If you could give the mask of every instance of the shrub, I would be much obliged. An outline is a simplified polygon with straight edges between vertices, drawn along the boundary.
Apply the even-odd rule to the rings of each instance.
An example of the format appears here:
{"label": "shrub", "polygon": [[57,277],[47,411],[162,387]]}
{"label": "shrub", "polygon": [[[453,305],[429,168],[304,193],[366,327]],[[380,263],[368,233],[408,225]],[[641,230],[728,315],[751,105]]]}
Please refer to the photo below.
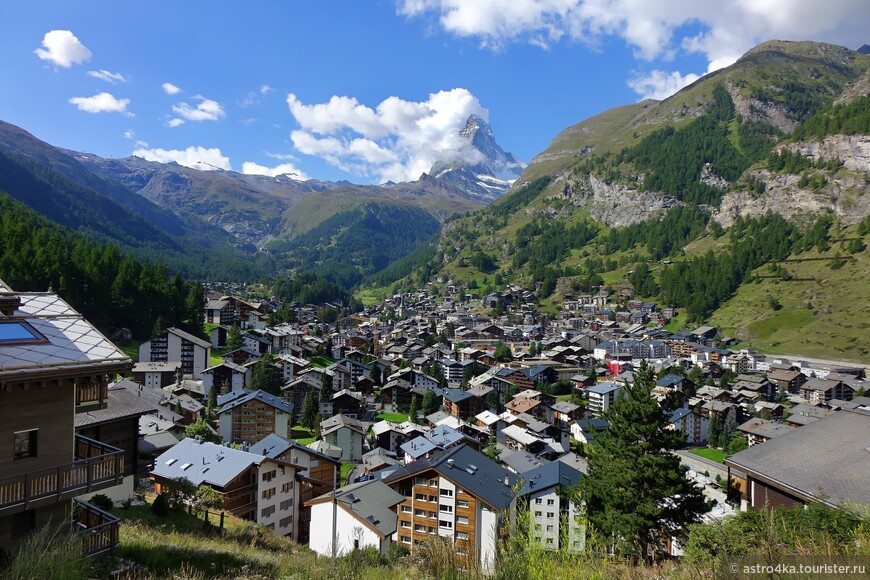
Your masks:
{"label": "shrub", "polygon": [[160,493],[155,499],[151,506],[152,512],[159,516],[165,516],[169,514],[170,508],[170,503],[168,498],[165,493]]}
{"label": "shrub", "polygon": [[69,579],[88,578],[90,563],[85,556],[81,536],[68,534],[69,519],[65,526],[46,525],[39,529],[25,541],[20,550],[5,570],[0,567],[0,576],[9,580],[28,580],[36,578]]}
{"label": "shrub", "polygon": [[92,496],[89,502],[96,507],[102,510],[106,511],[110,511],[114,506],[113,502],[111,498],[104,494],[97,494]]}

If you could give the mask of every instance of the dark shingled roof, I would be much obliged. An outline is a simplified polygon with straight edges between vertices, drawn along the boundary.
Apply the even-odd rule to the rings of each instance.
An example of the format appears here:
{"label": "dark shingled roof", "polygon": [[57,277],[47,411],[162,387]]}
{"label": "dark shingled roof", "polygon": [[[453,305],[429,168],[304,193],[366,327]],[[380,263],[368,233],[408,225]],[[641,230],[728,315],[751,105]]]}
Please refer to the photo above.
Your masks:
{"label": "dark shingled roof", "polygon": [[75,414],[75,427],[79,428],[108,422],[120,419],[139,416],[159,411],[156,405],[122,388],[108,389],[107,408]]}
{"label": "dark shingled roof", "polygon": [[870,407],[858,407],[852,411],[841,411],[726,458],[725,464],[747,473],[757,475],[777,483],[798,493],[832,505],[841,505],[848,501],[860,506],[870,504],[870,450]]}
{"label": "dark shingled roof", "polygon": [[[516,475],[510,472],[467,445],[462,445],[434,455],[427,459],[415,461],[398,470],[385,479],[385,483],[389,484],[428,470],[433,469],[441,475],[498,510],[506,509],[511,503],[513,496],[512,489],[518,479]],[[452,464],[448,461],[452,459]]]}
{"label": "dark shingled roof", "polygon": [[391,509],[406,498],[379,480],[371,480],[364,482],[352,484],[337,489],[334,496],[332,491],[309,501],[316,502],[333,498],[347,510],[354,514],[358,519],[377,529],[382,536],[387,536],[396,532],[398,519],[396,512]]}

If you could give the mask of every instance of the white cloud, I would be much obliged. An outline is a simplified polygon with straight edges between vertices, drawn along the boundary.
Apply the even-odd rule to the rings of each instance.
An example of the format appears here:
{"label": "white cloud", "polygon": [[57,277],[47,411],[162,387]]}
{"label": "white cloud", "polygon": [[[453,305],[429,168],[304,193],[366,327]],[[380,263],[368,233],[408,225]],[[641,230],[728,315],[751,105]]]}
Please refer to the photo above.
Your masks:
{"label": "white cloud", "polygon": [[169,82],[164,82],[161,86],[164,92],[169,95],[175,95],[183,91],[179,87]]}
{"label": "white cloud", "polygon": [[287,175],[293,179],[304,181],[310,178],[306,174],[298,169],[293,165],[289,163],[283,163],[271,168],[252,162],[244,162],[242,166],[242,173],[247,174],[275,177],[282,175]]}
{"label": "white cloud", "polygon": [[229,157],[224,156],[219,148],[206,148],[199,146],[190,146],[183,150],[167,150],[159,148],[150,149],[140,148],[133,151],[132,155],[151,161],[166,163],[175,162],[183,166],[206,171],[219,169],[226,170],[231,170]]}
{"label": "white cloud", "polygon": [[177,127],[184,124],[186,122],[182,119],[178,118],[172,118],[167,122],[167,126],[170,127]]}
{"label": "white cloud", "polygon": [[419,102],[406,101],[396,97],[388,97],[373,109],[348,96],[333,96],[326,103],[304,104],[293,94],[287,95],[287,105],[300,127],[291,133],[291,138],[297,150],[307,155],[316,156],[335,166],[358,175],[375,177],[383,180],[404,181],[416,179],[438,161],[448,162],[459,159],[475,160],[481,156],[459,133],[472,113],[487,119],[488,113],[475,96],[465,89],[457,89],[430,94],[428,100]]}
{"label": "white cloud", "polygon": [[124,83],[128,83],[129,79],[120,73],[113,73],[104,69],[97,70],[88,71],[87,75],[110,83],[111,84]]}
{"label": "white cloud", "polygon": [[128,99],[118,99],[111,94],[106,92],[102,92],[90,97],[74,97],[69,99],[69,102],[77,106],[79,110],[91,113],[114,112],[121,113],[127,116],[134,116],[127,110],[127,106],[131,101]]}
{"label": "white cloud", "polygon": [[148,148],[148,146],[149,146],[147,142],[141,140],[137,140],[136,142],[135,140],[135,147],[138,149]]}
{"label": "white cloud", "polygon": [[170,126],[177,126],[181,124],[185,121],[215,121],[221,118],[225,117],[225,112],[219,103],[198,95],[192,98],[199,100],[195,107],[188,103],[181,103],[172,107],[172,110],[180,117],[170,121]]}
{"label": "white cloud", "polygon": [[[482,46],[498,48],[510,42],[522,41],[545,47],[564,38],[595,46],[612,37],[620,38],[635,49],[635,56],[645,61],[670,60],[679,50],[703,54],[708,61],[707,73],[728,66],[754,45],[769,39],[808,40],[824,41],[855,48],[866,42],[866,32],[870,27],[870,14],[865,0],[828,0],[823,4],[806,0],[721,0],[713,5],[695,0],[514,0],[507,2],[496,0],[399,0],[398,12],[410,18],[434,15],[442,29],[461,37],[479,38]],[[692,37],[685,31],[691,26],[702,31]],[[641,82],[638,86],[649,93],[649,87]],[[662,73],[658,81],[674,73]]]}
{"label": "white cloud", "polygon": [[684,87],[692,83],[700,78],[698,74],[690,73],[683,75],[677,71],[667,72],[659,70],[654,70],[647,74],[634,76],[627,83],[630,88],[640,95],[640,99],[651,99],[662,100],[672,95]]}
{"label": "white cloud", "polygon": [[269,93],[274,91],[274,89],[270,86],[267,84],[265,84],[261,86],[259,90],[262,95],[265,95]]}
{"label": "white cloud", "polygon": [[126,130],[124,133],[124,137],[127,139],[131,139],[134,137],[135,133],[131,130]]}
{"label": "white cloud", "polygon": [[53,30],[45,33],[42,43],[42,47],[35,49],[35,53],[39,58],[64,68],[69,68],[74,64],[81,64],[89,61],[92,55],[90,50],[84,46],[70,30]]}

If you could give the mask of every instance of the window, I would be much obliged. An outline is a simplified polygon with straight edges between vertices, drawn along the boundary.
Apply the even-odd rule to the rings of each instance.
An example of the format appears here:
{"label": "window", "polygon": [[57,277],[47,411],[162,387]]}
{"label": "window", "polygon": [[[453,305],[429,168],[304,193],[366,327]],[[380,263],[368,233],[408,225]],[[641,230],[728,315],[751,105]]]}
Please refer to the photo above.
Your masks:
{"label": "window", "polygon": [[424,494],[415,494],[415,500],[418,501],[427,501],[427,496]]}
{"label": "window", "polygon": [[263,508],[261,511],[261,517],[267,517],[272,515],[275,511],[275,507],[274,505]]}
{"label": "window", "polygon": [[457,507],[462,508],[467,508],[470,506],[469,505],[468,501],[463,500],[459,500],[457,503]]}
{"label": "window", "polygon": [[34,328],[28,322],[15,320],[5,320],[0,322],[0,344],[5,345],[18,345],[48,343],[47,338]]}
{"label": "window", "polygon": [[456,535],[456,539],[459,540],[468,540],[469,535],[465,532],[457,532]]}
{"label": "window", "polygon": [[547,524],[546,531],[550,532],[554,531],[554,526],[552,525],[548,525]]}
{"label": "window", "polygon": [[546,544],[551,545],[554,543],[553,540],[553,538],[547,538],[546,540]]}
{"label": "window", "polygon": [[410,506],[406,505],[402,505],[401,507],[401,511],[404,513],[410,513],[412,512],[412,508]]}
{"label": "window", "polygon": [[553,506],[555,503],[554,499],[548,499],[547,501],[547,505],[549,506]]}
{"label": "window", "polygon": [[15,432],[14,435],[13,447],[14,459],[19,459],[38,456],[37,455],[38,428],[25,431]]}
{"label": "window", "polygon": [[400,535],[400,540],[402,543],[409,544],[411,543],[411,538],[408,536],[406,536],[402,535],[401,537]]}
{"label": "window", "polygon": [[440,507],[440,511],[442,512],[451,513],[453,512],[453,506],[447,505],[441,505]]}
{"label": "window", "polygon": [[459,516],[457,518],[457,523],[460,524],[468,524],[469,522],[468,518],[467,517]]}
{"label": "window", "polygon": [[292,500],[283,500],[279,505],[279,509],[282,511],[286,511],[290,509],[292,505]]}
{"label": "window", "polygon": [[426,514],[425,510],[416,509],[418,510],[414,510],[414,515],[420,517],[424,517],[427,515]]}
{"label": "window", "polygon": [[270,482],[276,475],[277,474],[277,470],[270,470],[272,471],[264,472],[262,477],[262,481],[266,482]]}
{"label": "window", "polygon": [[411,526],[411,522],[402,520],[400,523],[401,527],[406,528],[410,528]]}
{"label": "window", "polygon": [[262,493],[262,498],[264,499],[268,499],[272,498],[275,494],[277,489],[273,488],[269,488],[271,489],[264,490]]}
{"label": "window", "polygon": [[439,523],[439,527],[445,528],[452,529],[453,525],[453,523],[449,521],[444,520],[440,520]]}
{"label": "window", "polygon": [[538,510],[539,511],[535,511],[535,516],[537,517],[541,517],[542,513],[542,512]]}
{"label": "window", "polygon": [[428,517],[433,519],[437,518],[437,514],[434,512],[428,512]]}
{"label": "window", "polygon": [[279,527],[284,528],[288,527],[293,524],[292,523],[292,516],[291,516],[284,518],[279,521]]}
{"label": "window", "polygon": [[440,488],[440,495],[444,497],[453,497],[453,490],[447,489],[442,488],[441,490]]}
{"label": "window", "polygon": [[282,486],[282,493],[286,493],[290,492],[293,488],[293,481],[285,483]]}
{"label": "window", "polygon": [[414,531],[419,532],[425,532],[427,527],[421,524],[416,524],[414,527]]}
{"label": "window", "polygon": [[547,518],[549,519],[553,519],[554,517],[554,512],[547,512]]}
{"label": "window", "polygon": [[535,503],[539,505],[542,504],[542,498],[536,498],[535,501]]}

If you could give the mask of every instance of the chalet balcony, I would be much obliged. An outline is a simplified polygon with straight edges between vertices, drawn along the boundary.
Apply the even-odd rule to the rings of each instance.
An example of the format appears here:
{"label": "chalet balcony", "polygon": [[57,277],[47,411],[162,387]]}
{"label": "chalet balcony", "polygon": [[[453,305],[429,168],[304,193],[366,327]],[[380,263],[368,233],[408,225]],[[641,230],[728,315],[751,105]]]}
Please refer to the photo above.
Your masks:
{"label": "chalet balcony", "polygon": [[89,503],[74,499],[73,522],[73,531],[84,539],[84,548],[86,556],[93,557],[113,553],[119,542],[119,518],[96,507]]}
{"label": "chalet balcony", "polygon": [[76,384],[75,413],[81,413],[104,408],[108,397],[108,384],[104,381],[97,381],[93,382],[84,382]]}
{"label": "chalet balcony", "polygon": [[124,453],[121,449],[81,436],[76,436],[75,457],[73,462],[58,466],[34,471],[22,475],[6,478],[0,478],[0,517],[56,502],[66,501],[79,495],[108,488],[120,484],[123,479],[124,461]]}

